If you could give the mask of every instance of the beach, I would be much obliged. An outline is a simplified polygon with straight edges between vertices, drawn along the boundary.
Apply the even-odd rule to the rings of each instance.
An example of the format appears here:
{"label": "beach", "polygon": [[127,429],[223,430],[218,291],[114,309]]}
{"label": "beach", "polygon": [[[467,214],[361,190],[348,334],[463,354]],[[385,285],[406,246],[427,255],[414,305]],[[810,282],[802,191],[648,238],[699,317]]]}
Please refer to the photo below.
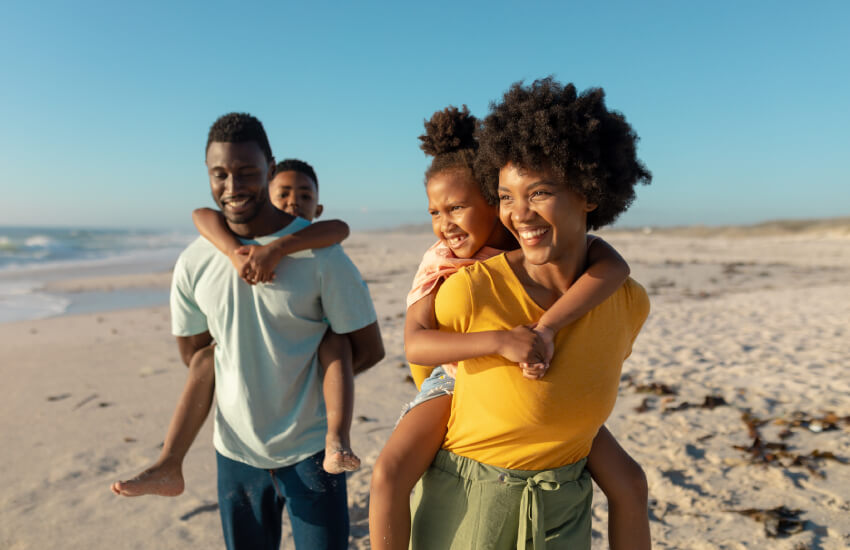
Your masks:
{"label": "beach", "polygon": [[[645,470],[649,484],[651,528],[654,548],[723,549],[755,548],[844,549],[850,541],[850,219],[766,224],[746,227],[613,230],[600,232],[629,262],[633,276],[650,294],[652,311],[623,368],[618,400],[606,426]],[[130,478],[155,461],[187,371],[178,356],[165,300],[170,279],[164,256],[134,269],[74,269],[69,275],[35,278],[29,291],[54,296],[90,295],[89,313],[54,307],[40,318],[0,322],[1,371],[8,392],[0,405],[4,443],[0,452],[0,549],[47,548],[223,548],[217,506],[212,424],[208,419],[185,463],[186,492],[178,497],[119,498],[108,490],[113,480]],[[348,477],[352,548],[368,548],[368,494],[371,469],[403,406],[415,393],[403,351],[405,297],[421,256],[434,239],[428,228],[412,227],[387,231],[354,233],[343,245],[369,284],[383,336],[387,357],[357,379],[352,443],[364,466]],[[593,549],[607,549],[607,502],[597,488],[593,505]],[[0,273],[0,282],[15,289],[11,275]],[[283,549],[292,547],[285,522]]]}

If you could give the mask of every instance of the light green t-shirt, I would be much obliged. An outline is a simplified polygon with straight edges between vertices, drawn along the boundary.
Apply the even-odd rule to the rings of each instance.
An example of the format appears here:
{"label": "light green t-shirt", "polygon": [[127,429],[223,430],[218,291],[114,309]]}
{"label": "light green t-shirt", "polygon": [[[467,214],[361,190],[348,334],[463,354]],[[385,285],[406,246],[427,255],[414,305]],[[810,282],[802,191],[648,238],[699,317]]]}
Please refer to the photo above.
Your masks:
{"label": "light green t-shirt", "polygon": [[[198,238],[183,251],[175,265],[171,293],[172,333],[177,336],[190,336],[209,330],[215,341],[216,408],[214,438],[215,448],[224,456],[260,468],[277,468],[299,462],[324,448],[327,425],[316,351],[328,326],[342,334],[361,329],[377,320],[368,290],[357,269],[339,245],[301,252],[285,257],[277,266],[275,282],[251,286],[241,280],[227,257],[203,238]],[[310,224],[305,220],[298,218],[276,234],[243,241],[247,244],[265,244]]]}

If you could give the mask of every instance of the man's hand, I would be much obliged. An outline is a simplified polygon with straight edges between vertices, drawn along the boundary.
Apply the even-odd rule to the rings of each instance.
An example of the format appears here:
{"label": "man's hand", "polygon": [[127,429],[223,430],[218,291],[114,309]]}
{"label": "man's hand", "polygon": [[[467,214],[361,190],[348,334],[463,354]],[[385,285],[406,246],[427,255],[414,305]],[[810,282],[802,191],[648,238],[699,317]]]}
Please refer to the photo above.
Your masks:
{"label": "man's hand", "polygon": [[509,331],[503,331],[499,333],[498,354],[511,362],[520,363],[539,363],[543,361],[544,355],[544,347],[543,342],[539,335],[529,327],[525,326],[519,326]]}

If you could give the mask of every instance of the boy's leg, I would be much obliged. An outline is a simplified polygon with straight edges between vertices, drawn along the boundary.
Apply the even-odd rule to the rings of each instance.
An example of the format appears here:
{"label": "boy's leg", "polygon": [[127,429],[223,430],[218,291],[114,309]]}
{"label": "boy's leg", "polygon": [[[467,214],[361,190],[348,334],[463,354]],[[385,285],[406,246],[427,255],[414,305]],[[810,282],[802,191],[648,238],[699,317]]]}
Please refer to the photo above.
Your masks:
{"label": "boy's leg", "polygon": [[253,467],[230,459],[216,452],[218,485],[218,499],[224,539],[228,550],[278,550],[281,539],[281,517],[284,504],[284,499],[278,491],[277,483],[271,471]]}
{"label": "boy's leg", "polygon": [[351,451],[350,433],[353,411],[354,394],[351,345],[347,337],[335,333],[328,328],[318,350],[319,361],[323,371],[323,393],[326,406],[328,428],[326,439],[324,469],[331,474],[357,470],[360,466],[360,459]]}
{"label": "boy's leg", "polygon": [[647,550],[651,548],[651,542],[648,515],[648,490],[646,478],[642,469],[617,442],[610,432],[603,425],[594,440],[587,462],[587,467],[597,484],[607,497],[609,505],[609,545],[612,550],[632,549],[637,550]]}
{"label": "boy's leg", "polygon": [[171,420],[160,456],[152,466],[130,480],[115,482],[111,488],[114,493],[123,496],[139,496],[149,494],[164,496],[175,496],[181,494],[185,488],[182,473],[182,464],[185,456],[207,416],[212,403],[214,388],[214,344],[197,351],[190,362],[187,381]]}
{"label": "boy's leg", "polygon": [[413,487],[432,462],[444,439],[451,406],[451,395],[443,395],[418,404],[403,416],[375,463],[372,478],[370,494],[369,520],[371,548],[407,550],[409,544],[411,520],[410,513],[410,495]]}
{"label": "boy's leg", "polygon": [[349,529],[349,522],[345,474],[330,474],[323,469],[324,451],[291,466],[275,470],[274,474],[285,501],[291,524],[294,543],[297,550],[343,550],[348,547]]}

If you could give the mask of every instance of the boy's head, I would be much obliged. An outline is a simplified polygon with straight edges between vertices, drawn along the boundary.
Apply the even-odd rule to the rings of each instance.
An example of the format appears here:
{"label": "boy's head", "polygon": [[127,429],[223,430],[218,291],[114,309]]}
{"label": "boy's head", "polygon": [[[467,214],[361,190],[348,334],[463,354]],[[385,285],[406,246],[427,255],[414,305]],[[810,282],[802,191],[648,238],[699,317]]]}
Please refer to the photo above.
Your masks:
{"label": "boy's head", "polygon": [[607,110],[604,101],[604,91],[597,87],[577,94],[574,84],[561,85],[550,77],[525,86],[520,82],[511,86],[500,103],[492,105],[479,136],[480,147],[476,159],[477,174],[486,180],[485,185],[495,195],[499,183],[498,172],[509,164],[527,171],[552,174],[555,178],[597,208],[587,213],[586,227],[593,230],[610,223],[630,205],[635,196],[634,187],[638,182],[649,183],[652,175],[636,156],[637,135],[619,112]]}
{"label": "boy's head", "polygon": [[269,185],[269,195],[274,206],[279,209],[292,215],[301,217],[311,221],[321,215],[324,206],[318,203],[318,179],[312,166],[305,162],[297,159],[285,159],[276,165],[274,175]]}
{"label": "boy's head", "polygon": [[242,113],[231,113],[218,118],[210,128],[206,148],[206,161],[213,198],[229,222],[239,224],[246,223],[253,219],[268,201],[268,183],[273,173],[274,161],[266,134],[260,121],[250,115]]}

